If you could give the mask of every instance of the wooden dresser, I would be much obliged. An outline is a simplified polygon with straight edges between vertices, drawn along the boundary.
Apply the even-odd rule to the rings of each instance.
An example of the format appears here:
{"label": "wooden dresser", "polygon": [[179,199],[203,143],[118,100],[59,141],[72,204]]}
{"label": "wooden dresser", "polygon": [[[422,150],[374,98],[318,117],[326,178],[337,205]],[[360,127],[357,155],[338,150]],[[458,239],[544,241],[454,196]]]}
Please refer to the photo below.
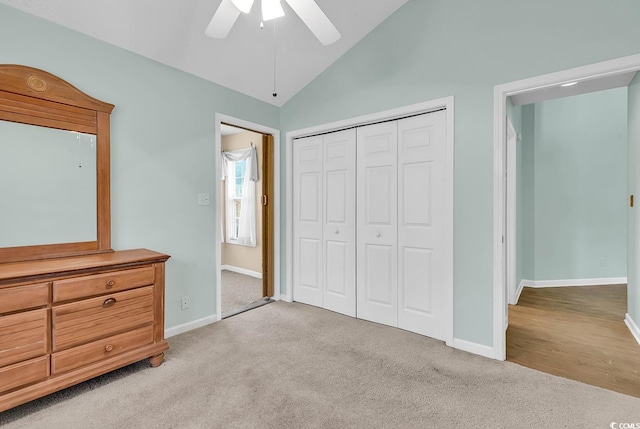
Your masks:
{"label": "wooden dresser", "polygon": [[144,249],[137,249],[71,257],[20,262],[0,263],[0,412],[148,357],[152,366],[160,365],[168,345],[164,338],[164,291],[165,263],[170,256]]}

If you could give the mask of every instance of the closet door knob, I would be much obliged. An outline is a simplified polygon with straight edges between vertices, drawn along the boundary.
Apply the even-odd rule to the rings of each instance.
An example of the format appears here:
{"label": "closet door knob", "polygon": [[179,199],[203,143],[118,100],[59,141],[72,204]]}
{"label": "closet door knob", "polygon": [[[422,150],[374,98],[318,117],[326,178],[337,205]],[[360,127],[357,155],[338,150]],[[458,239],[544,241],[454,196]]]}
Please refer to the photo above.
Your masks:
{"label": "closet door knob", "polygon": [[106,346],[105,349],[106,352],[111,352],[113,350],[114,346],[110,344]]}
{"label": "closet door knob", "polygon": [[381,237],[381,233],[379,232],[377,232],[376,235],[376,237],[379,237],[377,238]]}
{"label": "closet door knob", "polygon": [[336,229],[335,234],[339,234],[339,230],[337,230]]}

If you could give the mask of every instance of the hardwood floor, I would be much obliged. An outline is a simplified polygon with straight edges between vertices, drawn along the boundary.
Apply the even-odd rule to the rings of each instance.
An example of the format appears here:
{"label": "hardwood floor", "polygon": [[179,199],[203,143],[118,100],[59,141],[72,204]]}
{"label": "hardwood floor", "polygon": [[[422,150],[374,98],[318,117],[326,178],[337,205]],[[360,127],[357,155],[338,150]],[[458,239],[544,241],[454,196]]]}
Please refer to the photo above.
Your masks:
{"label": "hardwood floor", "polygon": [[524,288],[517,305],[509,307],[509,326],[507,332],[507,360],[531,368],[559,376],[576,380],[640,398],[640,347],[623,321],[627,308],[626,285],[616,286],[559,287],[555,288]]}

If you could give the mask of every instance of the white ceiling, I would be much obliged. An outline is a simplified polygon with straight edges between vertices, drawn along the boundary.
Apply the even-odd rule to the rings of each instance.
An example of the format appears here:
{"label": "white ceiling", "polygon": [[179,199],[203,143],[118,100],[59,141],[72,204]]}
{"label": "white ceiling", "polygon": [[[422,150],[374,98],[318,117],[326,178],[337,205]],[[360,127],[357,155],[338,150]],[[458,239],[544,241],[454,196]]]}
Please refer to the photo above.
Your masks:
{"label": "white ceiling", "polygon": [[323,46],[283,0],[285,16],[276,20],[277,98],[273,98],[273,21],[267,22],[264,29],[259,29],[261,3],[257,0],[249,16],[242,14],[225,40],[207,38],[203,33],[222,0],[0,0],[0,2],[184,71],[280,107],[408,0],[315,0],[341,33],[341,39],[329,46]]}
{"label": "white ceiling", "polygon": [[558,85],[542,88],[511,96],[513,102],[516,106],[536,103],[548,100],[590,93],[598,91],[611,89],[628,86],[636,75],[636,71],[630,71],[607,76],[593,78],[580,81],[575,85],[564,87]]}

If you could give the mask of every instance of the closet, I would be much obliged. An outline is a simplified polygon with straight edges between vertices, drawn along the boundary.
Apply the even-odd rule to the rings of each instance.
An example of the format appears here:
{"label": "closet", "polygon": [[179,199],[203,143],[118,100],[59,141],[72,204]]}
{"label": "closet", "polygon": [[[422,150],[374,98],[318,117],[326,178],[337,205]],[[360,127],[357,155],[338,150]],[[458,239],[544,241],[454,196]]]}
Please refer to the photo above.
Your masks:
{"label": "closet", "polygon": [[295,140],[293,150],[293,222],[294,260],[293,300],[321,307],[359,318],[397,327],[445,341],[451,317],[446,298],[452,286],[446,272],[451,263],[447,259],[447,165],[446,110],[433,112]]}

